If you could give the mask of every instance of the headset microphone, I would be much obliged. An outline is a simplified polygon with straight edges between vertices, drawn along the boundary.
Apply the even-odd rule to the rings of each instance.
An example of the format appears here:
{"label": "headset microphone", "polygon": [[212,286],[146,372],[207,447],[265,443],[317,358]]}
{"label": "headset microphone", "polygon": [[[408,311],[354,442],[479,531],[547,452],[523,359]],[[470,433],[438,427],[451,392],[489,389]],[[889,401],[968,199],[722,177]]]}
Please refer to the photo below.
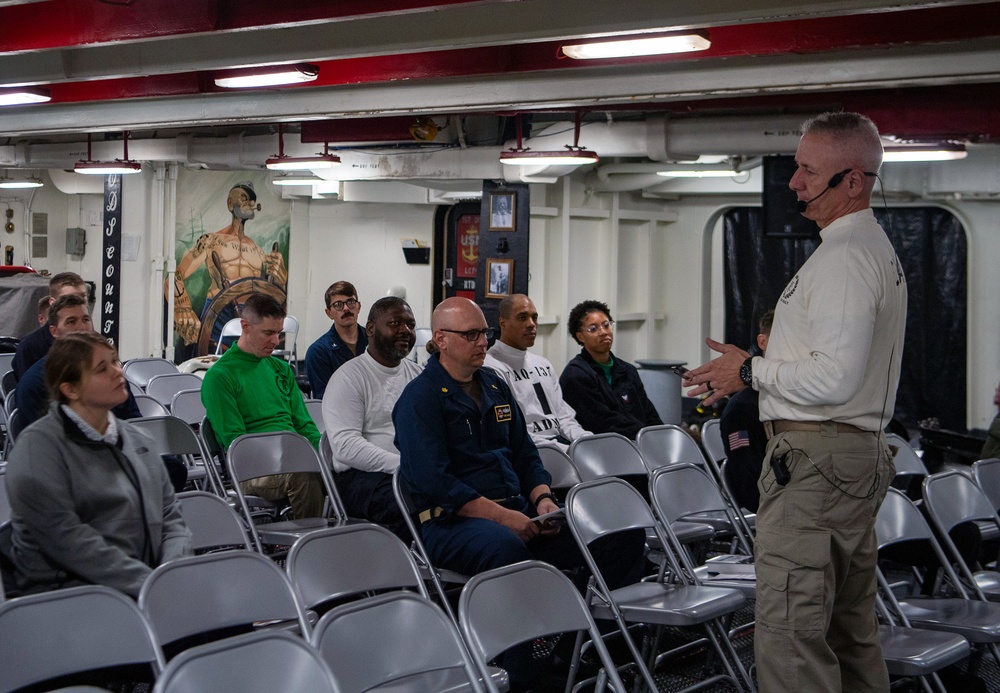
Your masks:
{"label": "headset microphone", "polygon": [[826,188],[818,195],[808,200],[797,200],[797,210],[800,214],[805,212],[809,204],[813,203],[824,195],[830,190],[838,186],[852,169],[848,168],[838,173],[833,175],[829,180]]}

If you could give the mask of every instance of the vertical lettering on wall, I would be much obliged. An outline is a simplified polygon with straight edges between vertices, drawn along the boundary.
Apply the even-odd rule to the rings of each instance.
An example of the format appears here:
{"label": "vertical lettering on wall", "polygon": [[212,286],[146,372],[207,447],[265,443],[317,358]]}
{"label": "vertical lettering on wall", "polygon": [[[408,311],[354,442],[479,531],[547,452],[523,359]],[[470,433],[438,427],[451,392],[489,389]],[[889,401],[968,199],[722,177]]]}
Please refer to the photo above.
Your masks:
{"label": "vertical lettering on wall", "polygon": [[100,314],[101,334],[117,347],[119,338],[119,322],[121,289],[120,285],[121,253],[121,175],[106,175],[105,182],[103,220],[103,268],[102,281],[104,289],[102,293],[102,306]]}

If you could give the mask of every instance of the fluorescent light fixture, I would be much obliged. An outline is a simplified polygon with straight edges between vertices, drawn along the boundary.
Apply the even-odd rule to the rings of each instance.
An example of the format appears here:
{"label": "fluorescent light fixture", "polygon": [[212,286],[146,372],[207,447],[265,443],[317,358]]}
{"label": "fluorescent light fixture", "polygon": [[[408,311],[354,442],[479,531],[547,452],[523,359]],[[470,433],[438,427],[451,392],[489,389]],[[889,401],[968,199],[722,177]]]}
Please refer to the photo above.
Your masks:
{"label": "fluorescent light fixture", "polygon": [[43,187],[44,183],[39,177],[16,177],[12,178],[8,176],[0,177],[0,189],[26,189]]}
{"label": "fluorescent light fixture", "polygon": [[288,175],[286,176],[277,176],[272,179],[273,184],[283,186],[298,186],[313,185],[323,183],[325,180],[316,176],[306,175]]}
{"label": "fluorescent light fixture", "polygon": [[732,177],[740,174],[732,170],[698,170],[690,169],[688,170],[670,170],[656,171],[657,175],[665,177],[690,178],[716,178]]}
{"label": "fluorescent light fixture", "polygon": [[115,160],[110,162],[98,161],[80,161],[75,164],[74,169],[75,173],[86,175],[126,175],[141,172],[141,165],[139,162],[130,160]]}
{"label": "fluorescent light fixture", "polygon": [[884,152],[883,161],[887,163],[896,162],[927,162],[957,160],[963,159],[968,155],[964,147],[945,147],[929,147],[925,148],[911,147],[887,147]]}
{"label": "fluorescent light fixture", "polygon": [[92,134],[88,132],[88,144],[87,159],[79,161],[74,166],[74,173],[86,175],[126,175],[141,172],[141,163],[128,158],[128,139],[130,135],[130,131],[123,131],[123,150],[124,158],[111,161],[93,161],[92,156]]}
{"label": "fluorescent light fixture", "polygon": [[270,158],[266,160],[266,168],[279,171],[300,171],[332,168],[341,164],[341,160],[337,155],[323,154],[319,154],[309,157],[292,157],[286,156]]}
{"label": "fluorescent light fixture", "polygon": [[502,164],[521,166],[574,166],[597,163],[599,159],[597,153],[579,146],[579,141],[582,113],[578,111],[574,117],[574,136],[573,145],[565,145],[565,150],[547,151],[543,150],[535,151],[522,146],[522,123],[520,113],[516,118],[516,146],[501,153],[500,160]]}
{"label": "fluorescent light fixture", "polygon": [[700,51],[708,49],[711,45],[706,31],[699,31],[640,38],[600,40],[561,46],[562,54],[574,59],[602,59],[656,55]]}
{"label": "fluorescent light fixture", "polygon": [[22,105],[42,103],[50,101],[51,97],[48,89],[32,87],[21,87],[17,88],[4,88],[0,89],[0,106]]}
{"label": "fluorescent light fixture", "polygon": [[276,65],[216,72],[215,81],[216,86],[231,89],[269,87],[309,82],[313,81],[318,77],[319,67],[315,65],[304,63],[289,65]]}
{"label": "fluorescent light fixture", "polygon": [[580,165],[598,163],[599,157],[595,152],[579,147],[572,147],[567,145],[565,151],[535,151],[528,148],[514,148],[504,151],[500,157],[500,162],[507,165],[528,166],[557,166]]}

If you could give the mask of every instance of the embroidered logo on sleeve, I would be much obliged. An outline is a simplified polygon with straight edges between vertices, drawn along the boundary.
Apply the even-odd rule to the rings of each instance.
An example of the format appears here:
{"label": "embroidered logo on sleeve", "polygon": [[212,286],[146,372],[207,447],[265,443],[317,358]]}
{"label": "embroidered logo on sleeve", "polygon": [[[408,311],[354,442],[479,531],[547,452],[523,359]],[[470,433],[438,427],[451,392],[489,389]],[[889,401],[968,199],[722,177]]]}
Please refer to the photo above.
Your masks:
{"label": "embroidered logo on sleeve", "polygon": [[748,431],[742,430],[731,433],[728,437],[730,451],[736,450],[745,447],[749,447],[750,443]]}
{"label": "embroidered logo on sleeve", "polygon": [[494,406],[494,410],[497,423],[511,422],[512,418],[511,405],[507,404],[499,405]]}

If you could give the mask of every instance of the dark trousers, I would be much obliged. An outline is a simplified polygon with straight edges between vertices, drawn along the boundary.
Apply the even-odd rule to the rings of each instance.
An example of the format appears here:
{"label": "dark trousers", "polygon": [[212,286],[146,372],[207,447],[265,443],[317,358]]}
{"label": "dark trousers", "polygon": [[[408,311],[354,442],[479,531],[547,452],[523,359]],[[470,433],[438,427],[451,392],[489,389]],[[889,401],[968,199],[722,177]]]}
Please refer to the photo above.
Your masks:
{"label": "dark trousers", "polygon": [[336,486],[349,517],[368,520],[388,528],[408,546],[412,539],[395,499],[392,488],[392,479],[391,474],[350,469],[336,474]]}

